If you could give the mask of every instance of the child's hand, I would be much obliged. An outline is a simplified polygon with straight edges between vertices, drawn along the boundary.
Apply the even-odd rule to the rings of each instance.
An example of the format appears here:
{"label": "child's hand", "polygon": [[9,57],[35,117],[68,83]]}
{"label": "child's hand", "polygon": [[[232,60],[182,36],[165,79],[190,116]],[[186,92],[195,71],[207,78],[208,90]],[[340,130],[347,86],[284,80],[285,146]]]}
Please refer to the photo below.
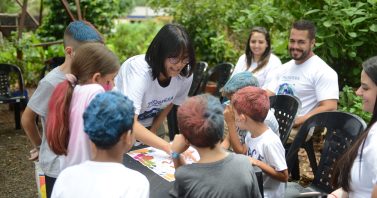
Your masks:
{"label": "child's hand", "polygon": [[29,156],[28,160],[33,161],[38,160],[39,156],[39,150],[35,148],[31,150],[30,151],[30,158]]}
{"label": "child's hand", "polygon": [[259,161],[260,160],[257,160],[249,156],[248,157],[250,162],[253,166],[257,166],[257,165]]}
{"label": "child's hand", "polygon": [[223,115],[224,113],[224,119],[229,126],[230,123],[234,123],[235,121],[234,113],[233,109],[231,105],[227,105],[224,110]]}
{"label": "child's hand", "polygon": [[186,140],[184,136],[180,134],[176,134],[178,135],[175,135],[173,142],[172,141],[171,149],[173,152],[182,153],[188,149],[189,147],[189,145]]}

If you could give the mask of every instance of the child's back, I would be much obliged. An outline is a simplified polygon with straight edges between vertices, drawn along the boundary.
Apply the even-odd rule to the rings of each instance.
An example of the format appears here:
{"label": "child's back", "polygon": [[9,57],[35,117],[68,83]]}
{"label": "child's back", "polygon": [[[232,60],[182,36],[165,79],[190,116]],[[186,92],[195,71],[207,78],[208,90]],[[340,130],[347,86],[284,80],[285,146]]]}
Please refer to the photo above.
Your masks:
{"label": "child's back", "polygon": [[86,161],[80,164],[71,166],[63,170],[57,179],[53,190],[52,197],[70,198],[75,197],[105,198],[110,197],[140,197],[145,198],[149,197],[149,183],[145,176],[140,173],[125,167],[122,163],[124,154],[131,148],[134,142],[134,136],[132,132],[132,128],[134,121],[134,111],[133,102],[126,97],[119,93],[113,92],[107,92],[96,95],[84,112],[83,118],[84,124],[84,130],[92,143],[95,154],[91,161]]}
{"label": "child's back", "polygon": [[119,197],[131,197],[135,198],[140,197],[148,197],[149,193],[149,183],[145,176],[140,173],[130,169],[119,163],[109,162],[86,161],[84,163],[66,168],[59,176],[59,178],[55,184],[56,190],[53,191],[52,197],[94,197],[98,198]]}
{"label": "child's back", "polygon": [[175,197],[201,197],[205,198],[230,197],[260,197],[260,193],[255,175],[254,170],[249,161],[245,156],[231,153],[225,159],[211,163],[196,163],[180,167],[176,172],[175,176],[176,176],[175,190],[173,193]]}

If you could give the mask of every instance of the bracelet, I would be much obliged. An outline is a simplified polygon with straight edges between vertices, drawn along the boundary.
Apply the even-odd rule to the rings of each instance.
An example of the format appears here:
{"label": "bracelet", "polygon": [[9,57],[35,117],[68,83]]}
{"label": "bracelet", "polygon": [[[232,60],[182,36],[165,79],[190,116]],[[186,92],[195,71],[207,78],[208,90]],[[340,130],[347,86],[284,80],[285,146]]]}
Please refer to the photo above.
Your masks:
{"label": "bracelet", "polygon": [[179,159],[180,155],[181,154],[173,151],[171,154],[172,159]]}

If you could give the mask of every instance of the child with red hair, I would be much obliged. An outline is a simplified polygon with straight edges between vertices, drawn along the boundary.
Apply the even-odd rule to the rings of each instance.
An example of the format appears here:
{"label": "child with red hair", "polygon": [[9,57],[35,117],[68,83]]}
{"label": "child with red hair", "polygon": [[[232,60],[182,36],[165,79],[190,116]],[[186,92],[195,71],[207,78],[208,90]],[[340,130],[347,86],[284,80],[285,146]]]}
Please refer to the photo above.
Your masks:
{"label": "child with red hair", "polygon": [[[221,142],[223,138],[224,124],[223,108],[219,100],[213,96],[207,95],[200,95],[188,99],[178,108],[177,117],[181,135],[176,135],[171,147],[173,161],[176,169],[175,176],[176,180],[171,195],[174,197],[194,197],[198,198],[217,197],[251,197],[256,198],[261,197],[253,167],[250,164],[248,160],[245,156],[239,154],[229,153],[221,147]],[[185,165],[184,159],[181,157],[180,153],[184,152],[190,145],[193,146],[199,153],[200,159],[197,163]]]}
{"label": "child with red hair", "polygon": [[288,173],[285,158],[285,150],[279,138],[264,122],[269,109],[269,99],[265,90],[255,87],[248,86],[237,91],[232,97],[231,103],[234,110],[236,125],[241,129],[249,131],[245,139],[245,144],[248,148],[247,155],[251,157],[250,161],[252,165],[257,166],[263,171],[264,191],[264,197],[284,197],[285,191],[285,187],[284,183],[288,181]]}

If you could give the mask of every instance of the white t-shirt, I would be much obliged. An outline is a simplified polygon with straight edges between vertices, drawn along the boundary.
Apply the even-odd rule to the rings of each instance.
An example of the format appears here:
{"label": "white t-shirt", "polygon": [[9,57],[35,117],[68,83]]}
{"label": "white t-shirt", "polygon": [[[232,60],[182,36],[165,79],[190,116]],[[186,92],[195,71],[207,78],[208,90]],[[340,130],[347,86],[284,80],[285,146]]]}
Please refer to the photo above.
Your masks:
{"label": "white t-shirt", "polygon": [[134,102],[135,112],[138,116],[138,120],[143,126],[147,127],[151,126],[154,118],[167,106],[172,103],[179,106],[187,97],[192,81],[193,75],[187,78],[182,76],[172,77],[169,85],[165,87],[161,87],[157,79],[153,80],[152,75],[152,70],[145,60],[145,55],[138,55],[128,59],[123,63],[115,80],[115,85],[119,91],[130,98]]}
{"label": "white t-shirt", "polygon": [[70,167],[61,172],[54,185],[54,186],[51,198],[71,198],[75,197],[106,198],[113,197],[119,198],[123,197],[142,198],[149,198],[149,182],[145,176],[138,172],[130,169],[119,163],[105,162],[86,161],[81,164]]}
{"label": "white t-shirt", "polygon": [[[251,133],[248,133],[245,138],[245,142],[248,147],[247,155],[259,160],[267,164],[273,168],[278,171],[282,171],[287,169],[285,157],[285,151],[279,137],[270,129],[268,129],[258,137],[254,138],[251,137]],[[279,181],[271,177],[264,173],[263,172],[263,176],[264,198],[273,198],[284,197],[285,191],[285,183]]]}
{"label": "white t-shirt", "polygon": [[[260,87],[264,88],[265,84],[269,83],[272,79],[271,72],[281,66],[282,64],[279,58],[275,55],[271,53],[268,63],[261,69],[254,73],[252,74],[258,79],[259,85]],[[231,76],[231,77],[236,74],[242,72],[247,71],[245,70],[252,72],[257,66],[257,62],[252,62],[250,67],[247,70],[246,56],[244,53],[238,60],[234,70]]]}
{"label": "white t-shirt", "polygon": [[71,101],[70,108],[70,117],[69,126],[70,134],[68,147],[67,151],[67,155],[62,162],[61,166],[61,170],[73,165],[79,164],[87,160],[91,160],[91,156],[90,141],[88,135],[84,132],[83,117],[84,111],[91,101],[97,94],[105,92],[104,88],[98,84],[87,84],[85,85],[76,85],[74,89]]}
{"label": "white t-shirt", "polygon": [[302,106],[301,110],[299,110],[298,115],[299,116],[305,115],[316,107],[320,101],[332,99],[339,99],[338,74],[320,58],[316,54],[302,64],[296,65],[294,60],[285,63],[274,78],[275,80],[270,83],[266,88],[277,94],[288,94],[296,96],[301,100]]}
{"label": "white t-shirt", "polygon": [[350,185],[352,190],[349,194],[349,197],[359,198],[370,197],[374,186],[377,184],[377,149],[376,145],[377,141],[377,124],[375,123],[370,130],[367,137],[364,145],[362,158],[360,162],[361,146],[359,149],[358,154],[353,164],[351,171],[351,178]]}

